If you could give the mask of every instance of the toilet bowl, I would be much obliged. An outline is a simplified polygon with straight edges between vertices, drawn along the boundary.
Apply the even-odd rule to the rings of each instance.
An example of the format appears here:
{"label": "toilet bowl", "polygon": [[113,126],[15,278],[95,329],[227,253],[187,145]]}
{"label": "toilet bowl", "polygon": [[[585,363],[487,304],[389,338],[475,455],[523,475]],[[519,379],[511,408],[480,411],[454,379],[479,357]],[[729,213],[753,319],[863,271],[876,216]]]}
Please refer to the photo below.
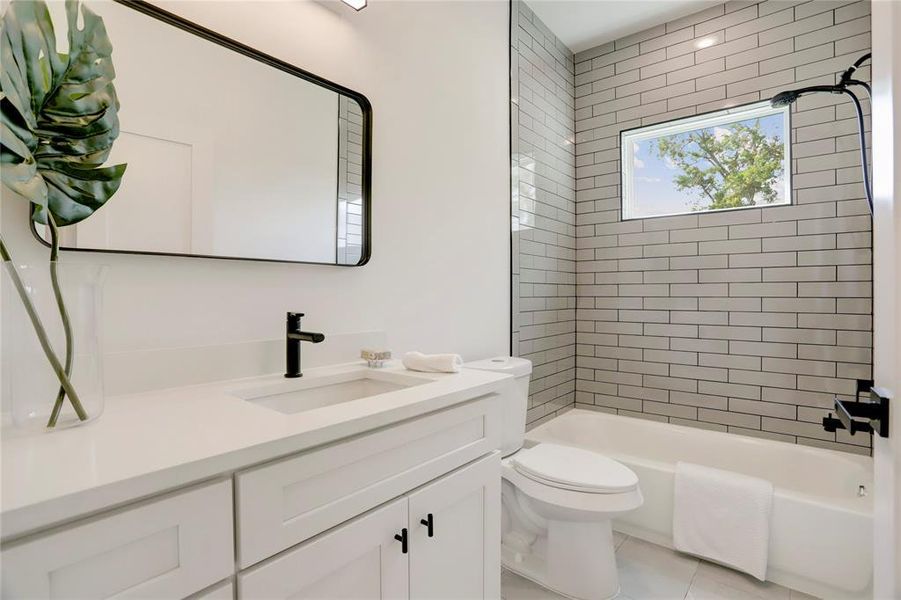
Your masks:
{"label": "toilet bowl", "polygon": [[619,590],[611,520],[621,514],[638,508],[643,502],[636,475],[624,465],[594,452],[551,444],[541,444],[518,452],[503,460],[502,504],[505,517],[502,528],[502,560],[506,567],[563,595],[581,600],[600,600],[615,597]]}
{"label": "toilet bowl", "polygon": [[612,530],[612,518],[642,506],[643,500],[636,474],[621,463],[592,451],[555,444],[539,444],[523,449],[528,388],[531,362],[518,358],[496,358],[465,364],[469,368],[507,372],[514,376],[510,386],[501,393],[502,401],[502,561],[505,567],[562,595],[580,600],[605,600],[618,595],[619,585]]}

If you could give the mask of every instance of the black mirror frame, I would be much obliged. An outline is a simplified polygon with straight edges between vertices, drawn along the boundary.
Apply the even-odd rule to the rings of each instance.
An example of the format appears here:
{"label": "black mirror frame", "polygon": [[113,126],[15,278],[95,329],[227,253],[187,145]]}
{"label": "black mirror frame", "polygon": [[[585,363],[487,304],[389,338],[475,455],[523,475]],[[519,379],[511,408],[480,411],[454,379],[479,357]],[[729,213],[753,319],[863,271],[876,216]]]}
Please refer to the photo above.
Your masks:
{"label": "black mirror frame", "polygon": [[[363,118],[362,145],[362,199],[363,235],[360,261],[354,264],[345,264],[334,262],[297,261],[274,259],[124,250],[95,249],[60,247],[65,251],[136,255],[169,256],[279,263],[321,265],[343,267],[358,267],[367,264],[371,257],[371,241],[372,113],[371,102],[362,94],[354,91],[248,46],[151,4],[145,0],[113,0],[116,2],[189,33],[275,68],[350,98],[359,104]],[[29,218],[32,234],[40,243],[49,248],[50,244],[38,233],[34,222]]]}

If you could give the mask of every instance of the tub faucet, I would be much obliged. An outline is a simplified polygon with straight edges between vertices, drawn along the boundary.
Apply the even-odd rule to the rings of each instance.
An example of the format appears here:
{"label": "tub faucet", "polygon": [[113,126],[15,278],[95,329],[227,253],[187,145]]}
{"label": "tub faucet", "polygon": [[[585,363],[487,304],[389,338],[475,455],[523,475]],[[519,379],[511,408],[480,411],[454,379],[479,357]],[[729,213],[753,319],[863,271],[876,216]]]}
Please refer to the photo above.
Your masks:
{"label": "tub faucet", "polygon": [[286,378],[297,378],[302,376],[301,365],[301,351],[300,342],[320,343],[326,338],[322,333],[306,332],[300,330],[301,318],[305,315],[301,313],[288,312],[286,324]]}

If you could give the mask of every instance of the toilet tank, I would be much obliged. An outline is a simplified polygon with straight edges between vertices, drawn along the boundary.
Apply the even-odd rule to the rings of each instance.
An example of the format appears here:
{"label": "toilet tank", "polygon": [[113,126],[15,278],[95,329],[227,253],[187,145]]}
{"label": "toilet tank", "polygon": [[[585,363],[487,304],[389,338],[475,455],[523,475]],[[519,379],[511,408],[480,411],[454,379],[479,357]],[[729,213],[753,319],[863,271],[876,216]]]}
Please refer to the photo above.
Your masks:
{"label": "toilet tank", "polygon": [[501,396],[502,412],[502,427],[501,451],[503,456],[507,456],[522,448],[525,433],[530,375],[532,370],[532,365],[529,360],[516,357],[497,357],[488,359],[465,363],[465,368],[498,372],[513,375],[512,379],[498,392]]}

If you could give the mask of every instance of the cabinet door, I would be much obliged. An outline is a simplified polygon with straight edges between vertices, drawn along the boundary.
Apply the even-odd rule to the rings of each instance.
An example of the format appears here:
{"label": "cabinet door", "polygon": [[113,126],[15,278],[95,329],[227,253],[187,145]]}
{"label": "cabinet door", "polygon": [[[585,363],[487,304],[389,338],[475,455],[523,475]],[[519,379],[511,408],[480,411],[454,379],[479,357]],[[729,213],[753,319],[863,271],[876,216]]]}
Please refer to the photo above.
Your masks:
{"label": "cabinet door", "polygon": [[407,522],[407,499],[401,498],[377,509],[239,574],[238,597],[242,599],[304,599],[315,600],[408,599],[408,553],[403,553],[402,544],[393,537],[401,533]]}
{"label": "cabinet door", "polygon": [[[425,486],[409,496],[410,523],[410,597],[417,600],[436,599],[456,600],[500,597],[500,456],[495,453],[460,469]],[[432,534],[429,538],[429,521]]]}

